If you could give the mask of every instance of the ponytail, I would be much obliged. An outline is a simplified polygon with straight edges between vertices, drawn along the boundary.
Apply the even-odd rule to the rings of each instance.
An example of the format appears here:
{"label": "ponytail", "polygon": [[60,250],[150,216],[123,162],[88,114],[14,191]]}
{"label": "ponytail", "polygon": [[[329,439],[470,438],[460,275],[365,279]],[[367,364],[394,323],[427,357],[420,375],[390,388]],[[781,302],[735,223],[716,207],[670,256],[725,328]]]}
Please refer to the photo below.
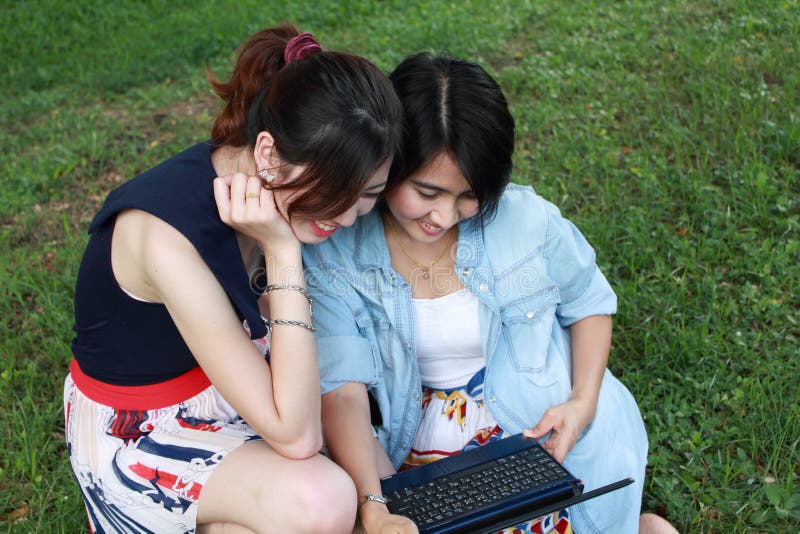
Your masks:
{"label": "ponytail", "polygon": [[287,209],[289,216],[304,215],[322,219],[340,214],[356,202],[365,184],[380,166],[399,152],[402,126],[402,108],[389,78],[365,58],[337,52],[323,51],[310,33],[302,33],[289,23],[279,27],[259,31],[240,46],[232,75],[227,82],[220,82],[208,71],[208,78],[214,91],[226,104],[213,125],[212,140],[219,145],[254,147],[259,132],[268,131],[274,140],[274,147],[283,163],[304,167],[304,171],[289,182],[268,185],[272,189],[299,189]]}
{"label": "ponytail", "polygon": [[288,23],[281,26],[262,30],[252,36],[238,48],[238,55],[232,75],[227,82],[218,81],[208,68],[207,77],[214,91],[225,103],[212,128],[211,137],[217,143],[235,146],[242,146],[246,144],[247,121],[251,105],[268,86],[279,70],[286,65],[284,52],[290,39],[301,34],[297,28]]}

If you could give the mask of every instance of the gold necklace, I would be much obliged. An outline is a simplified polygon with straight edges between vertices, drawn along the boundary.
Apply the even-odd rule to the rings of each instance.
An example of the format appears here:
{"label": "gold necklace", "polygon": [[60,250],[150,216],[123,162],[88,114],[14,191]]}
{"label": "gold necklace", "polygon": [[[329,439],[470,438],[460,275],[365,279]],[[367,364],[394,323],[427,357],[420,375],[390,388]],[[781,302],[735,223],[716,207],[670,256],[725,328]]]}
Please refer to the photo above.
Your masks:
{"label": "gold necklace", "polygon": [[452,242],[452,234],[448,239],[441,251],[435,259],[426,265],[422,264],[411,255],[403,244],[402,239],[396,227],[391,215],[386,215],[385,219],[386,219],[392,232],[397,238],[398,244],[405,255],[408,259],[422,271],[422,275],[424,279],[430,279],[430,271],[433,267],[445,254]]}

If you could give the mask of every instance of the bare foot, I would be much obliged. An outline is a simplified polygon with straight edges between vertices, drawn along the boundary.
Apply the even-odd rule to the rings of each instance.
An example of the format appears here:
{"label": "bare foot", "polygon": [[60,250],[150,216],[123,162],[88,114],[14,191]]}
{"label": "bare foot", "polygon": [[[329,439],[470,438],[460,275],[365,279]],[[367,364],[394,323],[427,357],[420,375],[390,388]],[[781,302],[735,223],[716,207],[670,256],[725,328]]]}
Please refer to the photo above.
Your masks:
{"label": "bare foot", "polygon": [[639,527],[639,534],[678,534],[678,530],[665,519],[655,514],[649,513],[645,513],[640,516]]}

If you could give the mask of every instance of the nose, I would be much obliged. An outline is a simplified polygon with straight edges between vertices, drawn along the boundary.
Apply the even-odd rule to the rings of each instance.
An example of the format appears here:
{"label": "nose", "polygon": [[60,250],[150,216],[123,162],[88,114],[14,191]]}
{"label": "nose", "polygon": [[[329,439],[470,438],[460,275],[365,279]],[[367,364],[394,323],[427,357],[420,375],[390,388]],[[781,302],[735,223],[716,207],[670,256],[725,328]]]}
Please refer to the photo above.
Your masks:
{"label": "nose", "polygon": [[352,225],[359,214],[357,203],[347,210],[332,220],[337,226],[344,227],[348,227]]}
{"label": "nose", "polygon": [[455,203],[447,202],[448,203],[443,203],[436,207],[431,213],[431,221],[435,224],[443,228],[448,229],[458,223],[460,219],[460,216],[457,207]]}

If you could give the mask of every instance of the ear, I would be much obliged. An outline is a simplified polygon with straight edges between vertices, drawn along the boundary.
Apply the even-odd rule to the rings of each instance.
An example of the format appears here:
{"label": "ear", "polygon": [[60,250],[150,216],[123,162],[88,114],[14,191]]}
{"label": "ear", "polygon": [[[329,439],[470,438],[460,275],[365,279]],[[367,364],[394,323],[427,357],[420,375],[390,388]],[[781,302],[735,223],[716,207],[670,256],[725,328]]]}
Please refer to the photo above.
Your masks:
{"label": "ear", "polygon": [[281,164],[280,158],[274,146],[274,138],[268,131],[263,131],[258,134],[255,145],[254,152],[254,157],[257,170],[265,169],[269,169],[272,174],[277,175],[277,169]]}

